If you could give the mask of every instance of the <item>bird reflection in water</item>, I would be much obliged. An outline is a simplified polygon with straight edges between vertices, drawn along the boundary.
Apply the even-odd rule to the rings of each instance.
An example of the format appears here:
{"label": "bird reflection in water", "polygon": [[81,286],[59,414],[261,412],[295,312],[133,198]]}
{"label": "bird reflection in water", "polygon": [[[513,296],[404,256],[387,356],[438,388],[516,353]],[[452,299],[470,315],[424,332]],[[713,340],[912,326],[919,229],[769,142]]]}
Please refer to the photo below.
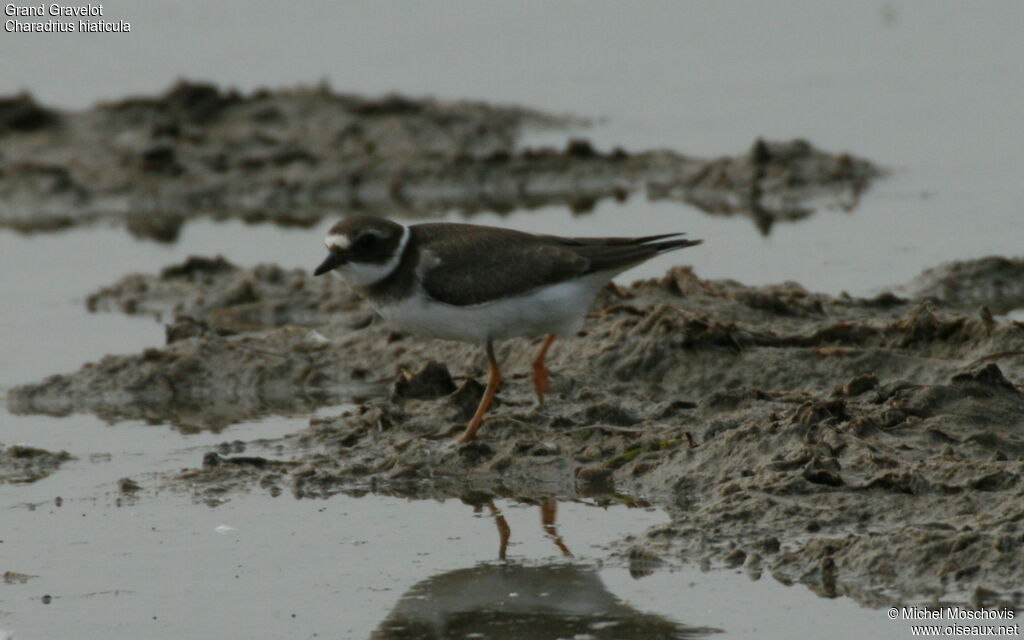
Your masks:
{"label": "bird reflection in water", "polygon": [[[544,533],[551,540],[565,557],[574,557],[558,533],[556,524],[557,512],[557,502],[553,499],[549,498],[542,501],[540,506],[541,512],[541,522]],[[486,500],[483,505],[477,504],[474,508],[474,512],[478,513],[485,504],[495,521],[499,536],[499,559],[504,562],[507,557],[507,549],[511,534],[511,529],[506,519],[493,500]]]}
{"label": "bird reflection in water", "polygon": [[[562,563],[533,566],[505,559],[511,530],[505,517],[491,499],[475,504],[476,512],[486,508],[494,519],[499,537],[499,562],[446,572],[429,578],[415,585],[405,593],[371,636],[374,640],[432,640],[474,638],[501,640],[523,639],[538,640],[579,637],[597,640],[611,639],[640,640],[699,638],[718,632],[714,628],[688,626],[659,615],[640,611],[622,601],[605,587],[595,567],[577,563]],[[572,558],[572,553],[559,534],[556,527],[557,502],[545,499],[540,505],[542,530],[564,556]]]}

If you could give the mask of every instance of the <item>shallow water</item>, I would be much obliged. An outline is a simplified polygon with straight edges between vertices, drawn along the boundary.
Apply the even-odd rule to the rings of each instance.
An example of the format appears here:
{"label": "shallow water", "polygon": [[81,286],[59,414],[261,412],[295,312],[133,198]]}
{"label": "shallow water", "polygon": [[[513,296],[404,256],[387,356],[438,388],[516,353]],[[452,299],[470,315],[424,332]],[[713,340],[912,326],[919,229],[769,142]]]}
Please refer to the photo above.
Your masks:
{"label": "shallow water", "polygon": [[[662,638],[666,628],[682,633],[692,628],[725,630],[729,637],[798,637],[815,630],[867,629],[875,637],[904,637],[905,632],[878,611],[863,610],[848,600],[822,601],[802,587],[786,588],[767,577],[756,582],[742,572],[661,571],[636,580],[620,562],[603,563],[607,542],[668,520],[658,510],[566,502],[558,505],[558,535],[576,559],[568,559],[541,526],[539,508],[504,500],[496,502],[512,533],[506,562],[499,561],[500,536],[491,515],[454,500],[442,502],[337,495],[328,500],[301,500],[257,494],[238,496],[215,508],[194,503],[189,496],[167,492],[134,500],[118,493],[115,479],[129,475],[148,490],[156,480],[147,474],[195,465],[205,450],[234,436],[250,439],[278,435],[301,428],[303,420],[272,419],[233,427],[229,433],[185,436],[167,429],[130,424],[106,426],[87,416],[61,420],[34,417],[14,420],[16,438],[36,434],[32,442],[51,447],[62,446],[70,429],[89,436],[77,438],[77,459],[49,478],[28,486],[0,485],[0,503],[4,510],[3,569],[33,576],[24,583],[0,584],[0,632],[14,632],[18,638],[50,637],[167,638],[196,637],[366,637],[376,629],[380,637],[404,637],[397,631],[427,605],[440,621],[459,621],[491,630],[501,627],[522,638],[542,613],[561,620],[563,627],[583,634],[611,621],[638,632],[616,637]],[[522,607],[530,596],[543,601]],[[660,631],[643,633],[655,621]]]}
{"label": "shallow water", "polygon": [[[6,585],[0,608],[0,627],[17,632],[17,637],[138,637],[140,632],[151,638],[213,637],[364,637],[376,627],[402,594],[416,582],[455,569],[497,561],[498,535],[489,515],[474,516],[472,508],[455,501],[440,503],[377,497],[360,499],[339,496],[323,502],[261,495],[238,497],[215,509],[193,504],[187,496],[169,494],[117,505],[117,488],[101,481],[110,470],[144,466],[123,461],[135,455],[149,470],[194,461],[195,452],[163,451],[150,439],[145,452],[116,452],[110,462],[83,461],[15,496],[5,488],[3,495],[10,524],[3,533],[7,569],[35,576],[24,584]],[[589,555],[610,535],[621,535],[665,519],[655,512],[619,508],[608,511],[569,503],[560,509],[560,531],[578,554]],[[543,535],[535,509],[499,503],[514,533],[509,558],[542,564],[559,551]],[[89,489],[78,493],[72,485],[85,483]],[[57,495],[63,498],[62,507],[53,505]],[[42,602],[44,594],[53,597],[49,605]],[[95,485],[105,492],[94,498]],[[134,476],[145,487],[145,476]]]}
{"label": "shallow water", "polygon": [[[814,290],[863,294],[906,281],[925,268],[952,259],[1021,254],[1024,148],[1018,138],[1024,5],[1017,2],[960,3],[775,3],[769,12],[762,3],[538,3],[285,3],[237,1],[107,5],[109,18],[132,20],[134,33],[121,35],[4,35],[1,47],[0,92],[29,88],[44,102],[75,108],[126,94],[161,91],[180,75],[246,88],[329,81],[337,89],[371,93],[387,91],[487,99],[608,119],[586,134],[602,149],[667,147],[694,155],[740,154],[757,138],[805,137],[827,151],[848,150],[890,169],[852,213],[825,211],[762,236],[747,218],[711,217],[687,206],[637,197],[576,217],[563,208],[474,217],[474,221],[558,234],[593,235],[687,231],[706,245],[645,264],[620,278],[654,277],[678,261],[693,264],[701,277],[734,278],[751,284],[795,280]],[[488,575],[508,573],[497,560],[498,538],[492,518],[454,500],[441,504],[339,496],[323,502],[241,495],[214,509],[168,492],[117,507],[116,481],[129,475],[149,489],[153,474],[199,464],[202,454],[221,441],[271,437],[299,430],[306,419],[276,417],[194,436],[134,423],[107,425],[87,415],[60,419],[3,414],[0,441],[67,450],[79,458],[36,485],[0,485],[0,570],[36,575],[24,584],[0,584],[0,636],[33,637],[366,637],[434,582],[481,566]],[[270,262],[310,269],[321,260],[321,227],[303,230],[209,222],[189,223],[174,246],[140,242],[119,229],[97,228],[39,236],[0,235],[5,277],[0,280],[0,389],[78,367],[86,361],[163,344],[163,328],[149,319],[85,313],[84,296],[129,272],[155,270],[192,254],[220,254],[241,265]],[[593,572],[616,603],[679,625],[723,629],[725,637],[909,637],[907,626],[845,600],[822,600],[807,590],[733,572],[661,571],[636,581],[621,563],[601,564],[603,545],[665,519],[657,512],[566,503],[559,508],[559,530],[591,585]],[[499,503],[513,531],[510,559],[529,569],[572,566],[542,532],[536,507]]]}

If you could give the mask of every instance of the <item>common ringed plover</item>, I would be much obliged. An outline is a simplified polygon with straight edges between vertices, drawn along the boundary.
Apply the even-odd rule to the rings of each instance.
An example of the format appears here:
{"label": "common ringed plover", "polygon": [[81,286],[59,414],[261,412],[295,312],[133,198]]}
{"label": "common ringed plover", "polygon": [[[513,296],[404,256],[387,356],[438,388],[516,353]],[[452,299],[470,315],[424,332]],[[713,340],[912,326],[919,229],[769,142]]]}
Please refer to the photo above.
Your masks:
{"label": "common ringed plover", "polygon": [[533,384],[539,402],[543,403],[549,376],[543,360],[555,336],[572,336],[578,332],[598,291],[618,274],[662,253],[699,244],[700,240],[685,240],[677,233],[631,238],[567,238],[471,224],[437,223],[405,225],[381,217],[352,216],[334,225],[325,236],[328,257],[313,271],[316,276],[335,270],[383,317],[402,331],[427,336],[482,344],[489,362],[489,380],[479,406],[457,442],[473,441],[502,378],[493,347],[494,341],[515,337],[546,336],[533,362]]}

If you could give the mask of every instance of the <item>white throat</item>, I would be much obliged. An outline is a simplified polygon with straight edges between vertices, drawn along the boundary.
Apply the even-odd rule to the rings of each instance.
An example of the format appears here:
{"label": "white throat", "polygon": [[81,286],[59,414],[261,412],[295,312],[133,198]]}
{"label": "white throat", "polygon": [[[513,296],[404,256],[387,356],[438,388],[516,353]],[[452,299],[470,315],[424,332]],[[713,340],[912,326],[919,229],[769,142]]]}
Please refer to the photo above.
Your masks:
{"label": "white throat", "polygon": [[401,260],[410,235],[409,227],[403,226],[402,235],[394,253],[386,262],[379,264],[350,262],[338,267],[337,271],[351,286],[364,287],[370,286],[390,276],[398,266]]}

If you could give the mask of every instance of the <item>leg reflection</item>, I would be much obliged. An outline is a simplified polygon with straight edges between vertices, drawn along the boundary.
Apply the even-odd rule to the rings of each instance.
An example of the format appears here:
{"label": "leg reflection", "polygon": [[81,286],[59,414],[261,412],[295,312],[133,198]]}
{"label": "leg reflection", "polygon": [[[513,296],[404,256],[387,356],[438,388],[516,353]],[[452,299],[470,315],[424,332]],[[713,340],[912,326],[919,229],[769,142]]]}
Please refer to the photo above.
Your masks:
{"label": "leg reflection", "polygon": [[565,544],[557,531],[556,519],[557,515],[557,501],[551,498],[543,500],[541,507],[541,521],[545,533],[566,557],[573,557],[572,553]]}
{"label": "leg reflection", "polygon": [[499,552],[499,559],[503,561],[506,559],[507,551],[511,530],[504,516],[494,503],[493,500],[487,502],[488,508],[495,521],[498,530],[500,543]]}

